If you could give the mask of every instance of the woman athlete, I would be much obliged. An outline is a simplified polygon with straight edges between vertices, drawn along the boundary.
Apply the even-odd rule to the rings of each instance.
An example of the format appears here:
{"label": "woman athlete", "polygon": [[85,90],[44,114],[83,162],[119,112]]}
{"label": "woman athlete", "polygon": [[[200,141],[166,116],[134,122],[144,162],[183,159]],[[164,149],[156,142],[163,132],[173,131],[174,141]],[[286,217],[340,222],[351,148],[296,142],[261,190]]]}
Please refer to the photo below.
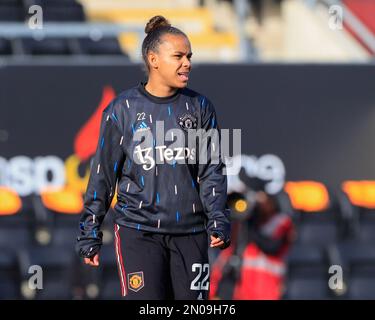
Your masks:
{"label": "woman athlete", "polygon": [[[218,126],[214,107],[207,97],[187,88],[191,66],[191,47],[188,37],[180,30],[174,27],[163,16],[154,16],[145,27],[146,36],[142,46],[142,54],[148,74],[147,81],[121,93],[103,110],[99,140],[92,164],[89,182],[86,190],[84,211],[80,220],[80,235],[77,240],[77,251],[87,265],[99,266],[99,251],[102,244],[102,234],[100,227],[109,208],[117,188],[117,202],[114,208],[114,225],[116,258],[119,272],[121,295],[126,299],[208,299],[209,285],[208,242],[212,248],[224,249],[230,245],[230,232],[229,211],[226,206],[227,194],[226,177],[223,172],[224,164],[220,155],[220,140],[215,139]],[[191,133],[200,131],[199,143],[196,147],[196,138],[188,140]],[[205,141],[202,132],[211,133]]]}

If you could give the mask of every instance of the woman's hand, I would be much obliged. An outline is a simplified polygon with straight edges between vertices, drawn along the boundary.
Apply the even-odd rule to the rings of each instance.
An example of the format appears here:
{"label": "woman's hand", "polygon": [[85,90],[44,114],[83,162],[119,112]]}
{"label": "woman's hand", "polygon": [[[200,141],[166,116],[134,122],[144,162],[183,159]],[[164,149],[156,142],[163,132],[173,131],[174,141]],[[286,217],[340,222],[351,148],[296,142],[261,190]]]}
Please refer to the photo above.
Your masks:
{"label": "woman's hand", "polygon": [[93,256],[94,257],[88,258],[84,258],[84,263],[92,266],[97,267],[99,266],[99,253],[98,253]]}
{"label": "woman's hand", "polygon": [[219,247],[219,248],[223,246],[224,245],[224,241],[218,237],[215,237],[211,235],[210,238],[211,238],[211,242],[210,247],[214,248]]}

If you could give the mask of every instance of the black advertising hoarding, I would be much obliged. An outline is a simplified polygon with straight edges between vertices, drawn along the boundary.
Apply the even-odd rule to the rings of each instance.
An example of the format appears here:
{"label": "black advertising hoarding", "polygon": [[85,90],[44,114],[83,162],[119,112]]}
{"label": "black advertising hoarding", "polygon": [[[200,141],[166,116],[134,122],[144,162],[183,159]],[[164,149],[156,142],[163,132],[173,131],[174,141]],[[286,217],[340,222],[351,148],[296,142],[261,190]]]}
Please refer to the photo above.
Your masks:
{"label": "black advertising hoarding", "polygon": [[[280,166],[277,171],[287,180],[316,180],[337,188],[343,180],[375,179],[375,66],[363,65],[196,65],[193,70],[189,87],[208,96],[215,104],[221,128],[242,129],[242,153],[251,156],[248,160],[257,166],[261,163]],[[3,66],[0,71],[0,185],[6,184],[14,188],[22,195],[33,193],[52,181],[56,184],[73,184],[84,190],[90,158],[97,142],[95,126],[99,119],[100,112],[113,96],[144,80],[144,75],[139,65],[122,66]]]}

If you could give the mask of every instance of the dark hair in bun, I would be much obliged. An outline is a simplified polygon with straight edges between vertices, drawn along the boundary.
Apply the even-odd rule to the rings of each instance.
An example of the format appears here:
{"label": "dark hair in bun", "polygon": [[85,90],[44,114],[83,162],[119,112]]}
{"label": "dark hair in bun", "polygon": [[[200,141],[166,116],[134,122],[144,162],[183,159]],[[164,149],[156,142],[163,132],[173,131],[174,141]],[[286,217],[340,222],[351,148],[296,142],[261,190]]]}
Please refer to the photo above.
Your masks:
{"label": "dark hair in bun", "polygon": [[142,46],[142,56],[148,71],[149,70],[149,66],[147,58],[148,51],[152,51],[157,52],[158,48],[162,41],[162,36],[166,34],[170,34],[181,35],[187,37],[186,34],[179,29],[172,26],[166,18],[162,16],[158,15],[151,18],[148,22],[145,27],[145,32],[147,35],[143,41]]}
{"label": "dark hair in bun", "polygon": [[148,22],[145,27],[145,33],[148,34],[160,27],[170,27],[171,25],[167,19],[162,16],[158,15],[153,17],[148,21]]}

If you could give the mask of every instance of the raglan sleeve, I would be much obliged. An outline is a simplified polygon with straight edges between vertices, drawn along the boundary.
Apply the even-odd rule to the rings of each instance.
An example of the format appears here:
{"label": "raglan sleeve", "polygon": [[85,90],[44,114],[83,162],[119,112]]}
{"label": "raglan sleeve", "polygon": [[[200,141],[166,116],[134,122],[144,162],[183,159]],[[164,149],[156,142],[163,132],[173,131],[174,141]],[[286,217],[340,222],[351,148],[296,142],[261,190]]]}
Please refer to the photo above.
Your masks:
{"label": "raglan sleeve", "polygon": [[224,245],[223,249],[230,245],[230,211],[227,205],[227,178],[225,172],[225,164],[222,158],[221,145],[221,138],[215,110],[213,104],[207,98],[202,97],[200,102],[201,108],[201,128],[205,137],[199,148],[198,163],[198,174],[200,190],[200,198],[204,208],[207,218],[207,228],[208,234],[219,237],[224,241]]}
{"label": "raglan sleeve", "polygon": [[84,199],[84,209],[79,222],[80,233],[77,239],[76,246],[76,250],[79,256],[84,257],[92,257],[99,251],[102,243],[102,234],[100,228],[106,214],[110,207],[116,188],[116,184],[120,176],[125,159],[125,155],[122,149],[122,143],[123,137],[121,129],[119,125],[119,117],[116,113],[113,108],[112,102],[102,113],[99,136],[96,151],[91,161],[91,166],[89,179]]}

